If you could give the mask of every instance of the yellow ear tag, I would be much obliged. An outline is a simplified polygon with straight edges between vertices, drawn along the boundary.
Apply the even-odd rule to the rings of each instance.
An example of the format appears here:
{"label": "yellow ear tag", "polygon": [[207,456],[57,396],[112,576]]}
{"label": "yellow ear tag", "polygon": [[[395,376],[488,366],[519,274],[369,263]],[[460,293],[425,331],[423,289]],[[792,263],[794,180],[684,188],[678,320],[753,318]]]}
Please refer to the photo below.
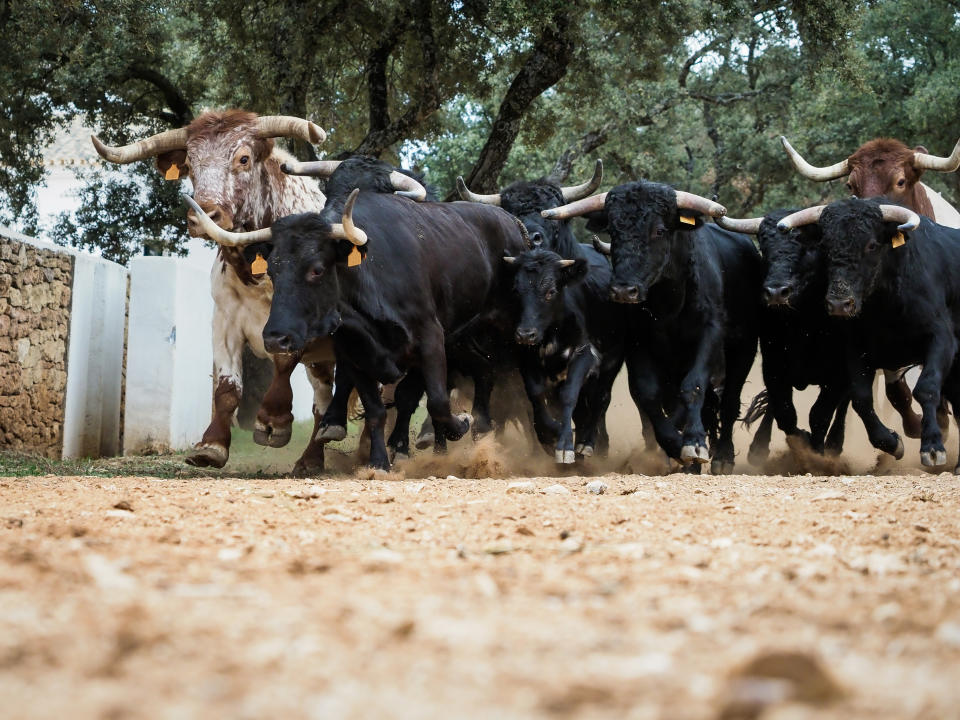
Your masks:
{"label": "yellow ear tag", "polygon": [[167,170],[165,174],[165,180],[178,180],[180,177],[180,173],[179,166],[174,162]]}
{"label": "yellow ear tag", "polygon": [[694,225],[696,224],[696,220],[694,217],[683,215],[682,214],[679,216],[681,222],[685,224]]}
{"label": "yellow ear tag", "polygon": [[355,267],[361,264],[362,260],[362,256],[357,246],[354,246],[348,256],[347,261],[347,267]]}
{"label": "yellow ear tag", "polygon": [[254,276],[261,275],[267,272],[268,265],[266,260],[258,253],[255,259],[251,264],[251,271]]}
{"label": "yellow ear tag", "polygon": [[891,244],[893,249],[895,249],[905,244],[905,240],[904,236],[902,232],[898,232],[893,238]]}

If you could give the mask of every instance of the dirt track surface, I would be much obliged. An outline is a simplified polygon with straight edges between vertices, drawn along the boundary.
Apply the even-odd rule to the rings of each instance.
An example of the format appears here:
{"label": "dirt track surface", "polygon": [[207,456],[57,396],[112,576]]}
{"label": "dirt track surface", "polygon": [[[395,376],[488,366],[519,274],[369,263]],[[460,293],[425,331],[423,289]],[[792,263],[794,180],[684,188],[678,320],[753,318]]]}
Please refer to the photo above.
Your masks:
{"label": "dirt track surface", "polygon": [[[8,717],[469,718],[939,718],[960,717],[960,491],[953,475],[819,478],[607,475],[605,494],[590,494],[583,478],[530,478],[534,492],[514,492],[508,480],[180,480],[36,477],[0,479],[0,691]],[[558,484],[568,493],[543,493]]]}

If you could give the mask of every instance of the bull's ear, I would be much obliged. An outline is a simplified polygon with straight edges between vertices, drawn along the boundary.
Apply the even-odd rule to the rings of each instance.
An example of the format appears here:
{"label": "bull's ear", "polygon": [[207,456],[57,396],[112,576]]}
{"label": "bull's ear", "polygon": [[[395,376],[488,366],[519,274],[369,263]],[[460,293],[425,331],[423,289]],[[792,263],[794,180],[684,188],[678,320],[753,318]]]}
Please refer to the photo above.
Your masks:
{"label": "bull's ear", "polygon": [[918,145],[913,148],[914,152],[922,153],[925,154],[929,154],[929,152],[926,147],[921,145]]}
{"label": "bull's ear", "polygon": [[166,180],[176,180],[185,178],[188,173],[186,165],[187,153],[185,149],[177,149],[158,154],[156,157],[156,167]]}
{"label": "bull's ear", "polygon": [[586,276],[588,269],[588,265],[586,259],[582,258],[578,258],[574,260],[562,260],[558,262],[558,279],[561,285],[569,285],[580,281]]}
{"label": "bull's ear", "polygon": [[354,245],[349,239],[337,239],[335,242],[335,262],[339,264],[346,264],[351,267],[359,263],[357,257],[362,261],[365,257],[366,253],[366,246],[360,246]]}
{"label": "bull's ear", "polygon": [[273,248],[273,242],[268,242],[264,243],[255,243],[244,246],[242,252],[247,263],[252,265],[256,260],[258,256],[264,260],[268,259]]}

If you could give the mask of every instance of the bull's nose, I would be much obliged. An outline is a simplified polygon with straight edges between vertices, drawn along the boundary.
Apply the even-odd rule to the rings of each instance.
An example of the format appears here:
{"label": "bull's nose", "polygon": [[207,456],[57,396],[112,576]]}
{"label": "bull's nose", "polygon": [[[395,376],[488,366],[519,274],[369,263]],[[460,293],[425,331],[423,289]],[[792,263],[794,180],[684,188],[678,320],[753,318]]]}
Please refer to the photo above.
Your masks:
{"label": "bull's nose", "polygon": [[537,343],[538,335],[536,329],[518,328],[515,333],[516,342],[520,344],[531,345]]}
{"label": "bull's nose", "polygon": [[264,331],[263,335],[264,347],[270,353],[282,353],[293,352],[295,345],[292,335],[283,333],[279,331]]}
{"label": "bull's nose", "polygon": [[828,313],[833,316],[845,317],[849,317],[853,315],[856,307],[855,299],[849,296],[844,298],[840,298],[828,297],[826,302]]}
{"label": "bull's nose", "polygon": [[789,284],[781,285],[768,285],[764,287],[764,298],[768,305],[773,305],[786,304],[793,292],[793,287]]}
{"label": "bull's nose", "polygon": [[616,302],[625,303],[638,303],[640,300],[640,291],[638,285],[615,285],[611,287],[611,299]]}
{"label": "bull's nose", "polygon": [[[223,209],[218,205],[211,203],[201,203],[199,205],[211,220],[217,225],[224,229],[228,230],[232,228],[232,221],[228,220],[227,216]],[[187,212],[188,228],[189,233],[193,236],[198,236],[204,234],[197,217],[195,211],[191,210]]]}

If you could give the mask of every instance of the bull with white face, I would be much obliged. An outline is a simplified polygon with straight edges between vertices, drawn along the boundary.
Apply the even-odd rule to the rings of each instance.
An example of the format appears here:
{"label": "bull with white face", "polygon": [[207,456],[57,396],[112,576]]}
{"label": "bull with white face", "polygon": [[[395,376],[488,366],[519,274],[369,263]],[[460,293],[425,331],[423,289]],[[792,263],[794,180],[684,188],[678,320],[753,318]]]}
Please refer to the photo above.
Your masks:
{"label": "bull with white face", "polygon": [[[282,116],[260,117],[250,112],[233,110],[203,113],[187,127],[158,134],[124,147],[107,147],[95,136],[91,139],[101,157],[117,164],[152,158],[167,179],[191,178],[197,203],[225,230],[252,230],[269,227],[278,217],[322,208],[326,199],[313,179],[287,175],[281,171],[281,164],[295,159],[274,145],[274,137],[290,137],[317,144],[325,140],[325,131],[307,120]],[[265,273],[249,263],[238,248],[222,246],[210,276],[214,301],[213,346],[215,382],[213,419],[187,462],[197,466],[223,467],[229,458],[230,425],[242,393],[242,348],[247,343],[257,356],[267,358],[261,334],[270,310],[273,286]],[[334,359],[330,342],[301,353],[274,357],[275,376],[258,413],[255,437],[258,443],[281,447],[289,440],[292,421],[290,375],[298,362],[304,360],[314,392],[314,415],[320,418],[330,401]],[[294,471],[307,472],[323,467],[323,445],[311,441]],[[188,213],[188,230],[193,237],[207,237],[193,211]]]}

